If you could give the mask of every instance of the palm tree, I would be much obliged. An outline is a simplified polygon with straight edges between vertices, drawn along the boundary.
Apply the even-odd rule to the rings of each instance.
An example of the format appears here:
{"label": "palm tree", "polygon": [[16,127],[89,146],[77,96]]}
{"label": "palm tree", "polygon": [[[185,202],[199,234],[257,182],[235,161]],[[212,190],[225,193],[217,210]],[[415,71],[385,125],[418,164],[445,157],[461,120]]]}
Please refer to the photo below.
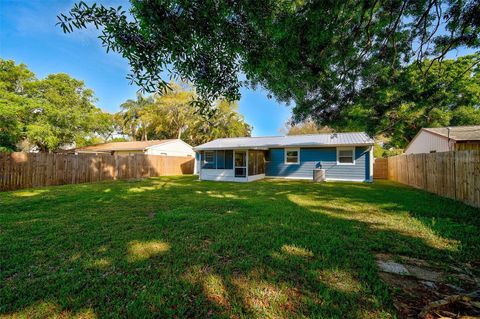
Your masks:
{"label": "palm tree", "polygon": [[141,133],[141,141],[148,141],[148,136],[147,132],[148,128],[148,121],[145,112],[148,107],[154,103],[154,99],[150,96],[146,97],[139,93],[137,95],[137,99],[135,100],[130,99],[120,105],[121,109],[120,113],[122,120],[122,126],[128,133],[131,136],[132,140],[136,140],[137,136]]}

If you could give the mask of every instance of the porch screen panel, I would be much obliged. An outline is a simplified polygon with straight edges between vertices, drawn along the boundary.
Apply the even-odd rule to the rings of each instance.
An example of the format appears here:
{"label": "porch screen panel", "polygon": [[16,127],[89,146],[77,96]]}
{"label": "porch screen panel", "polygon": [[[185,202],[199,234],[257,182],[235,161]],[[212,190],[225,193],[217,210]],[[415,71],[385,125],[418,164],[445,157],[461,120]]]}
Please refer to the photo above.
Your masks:
{"label": "porch screen panel", "polygon": [[215,155],[215,151],[202,151],[201,154],[201,158],[202,168],[207,169],[215,169],[215,161],[216,157]]}
{"label": "porch screen panel", "polygon": [[257,159],[258,167],[257,165],[258,171],[257,169],[257,174],[265,174],[265,152],[263,151],[259,151],[257,154]]}
{"label": "porch screen panel", "polygon": [[225,152],[224,150],[221,150],[217,151],[217,169],[225,169]]}
{"label": "porch screen panel", "polygon": [[233,151],[231,150],[226,150],[225,153],[225,169],[233,169]]}
{"label": "porch screen panel", "polygon": [[248,154],[248,176],[255,175],[255,152],[257,151],[249,151]]}
{"label": "porch screen panel", "polygon": [[265,172],[265,152],[263,151],[258,151],[254,150],[256,151],[249,151],[248,161],[248,173],[250,176],[253,175],[264,174]]}

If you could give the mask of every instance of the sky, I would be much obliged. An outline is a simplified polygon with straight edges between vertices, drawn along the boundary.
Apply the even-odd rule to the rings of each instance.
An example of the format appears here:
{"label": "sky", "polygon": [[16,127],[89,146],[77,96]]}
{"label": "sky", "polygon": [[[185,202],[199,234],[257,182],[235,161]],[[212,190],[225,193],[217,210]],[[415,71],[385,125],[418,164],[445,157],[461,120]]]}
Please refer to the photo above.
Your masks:
{"label": "sky", "polygon": [[[98,33],[95,29],[83,30],[76,30],[70,34],[64,34],[56,24],[58,14],[67,12],[76,1],[64,0],[0,0],[0,58],[26,64],[30,70],[34,72],[39,79],[53,73],[66,73],[79,80],[83,80],[88,88],[93,89],[98,100],[96,105],[107,112],[117,112],[121,103],[130,98],[135,98],[138,87],[130,84],[126,77],[129,72],[129,66],[126,60],[116,53],[106,53],[97,37]],[[240,113],[244,115],[246,122],[253,126],[252,136],[278,135],[291,115],[291,107],[267,98],[267,92],[261,89],[255,90],[243,88],[239,108]],[[117,0],[101,0],[105,6],[119,6],[128,7],[128,2]]]}

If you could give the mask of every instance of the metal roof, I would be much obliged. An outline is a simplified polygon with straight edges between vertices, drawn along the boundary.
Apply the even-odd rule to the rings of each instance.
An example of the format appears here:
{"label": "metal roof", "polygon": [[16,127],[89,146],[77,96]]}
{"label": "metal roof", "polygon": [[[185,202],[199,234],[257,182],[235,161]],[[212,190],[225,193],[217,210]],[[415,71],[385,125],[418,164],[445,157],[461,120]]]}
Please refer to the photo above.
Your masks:
{"label": "metal roof", "polygon": [[[480,125],[475,126],[460,126],[452,127],[446,128],[448,127],[430,128],[423,128],[423,130],[441,135],[445,137],[449,137],[452,140],[459,141],[480,140]],[[450,133],[448,132],[450,128]]]}
{"label": "metal roof", "polygon": [[176,140],[174,139],[166,139],[164,140],[137,141],[123,142],[111,142],[82,147],[75,149],[75,151],[101,152],[124,151],[144,150],[150,147],[162,144]]}
{"label": "metal roof", "polygon": [[197,151],[202,150],[227,149],[239,149],[243,148],[256,149],[263,149],[279,147],[318,147],[358,145],[373,145],[374,141],[365,132],[355,132],[351,133],[337,133],[319,134],[299,135],[283,136],[261,137],[251,137],[225,138],[217,139],[193,148]]}

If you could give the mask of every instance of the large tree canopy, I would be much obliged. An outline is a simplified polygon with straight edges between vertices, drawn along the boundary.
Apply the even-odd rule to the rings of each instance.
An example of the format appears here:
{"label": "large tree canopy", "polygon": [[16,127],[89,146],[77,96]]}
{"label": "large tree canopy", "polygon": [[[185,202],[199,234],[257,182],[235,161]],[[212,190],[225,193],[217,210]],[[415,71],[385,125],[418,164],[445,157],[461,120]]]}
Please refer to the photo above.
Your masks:
{"label": "large tree canopy", "polygon": [[33,73],[23,64],[17,65],[13,62],[0,59],[0,150],[16,150],[19,143],[25,142],[41,151],[52,151],[69,144],[87,141],[89,135],[107,134],[112,130],[113,124],[111,116],[103,112],[93,104],[95,99],[93,91],[85,87],[83,82],[72,78],[66,74],[52,74],[43,79],[36,79]]}
{"label": "large tree canopy", "polygon": [[478,48],[480,44],[480,2],[475,0],[309,0],[292,1],[286,0],[232,0],[131,0],[132,7],[129,14],[120,8],[109,8],[99,5],[76,4],[68,13],[59,15],[59,23],[65,32],[72,32],[74,28],[86,28],[89,24],[102,29],[101,41],[107,49],[119,52],[129,61],[132,70],[131,79],[149,92],[162,92],[169,85],[160,75],[166,71],[195,85],[202,101],[212,101],[222,97],[238,101],[241,84],[262,85],[281,101],[294,101],[296,120],[304,120],[308,116],[319,121],[337,116],[343,109],[355,103],[359,93],[371,88],[378,81],[377,76],[390,76],[415,60],[422,61],[427,57],[432,62],[441,61],[448,52],[461,47]]}
{"label": "large tree canopy", "polygon": [[[455,60],[446,60],[441,64],[437,61],[424,61],[420,68],[414,64],[407,67],[404,71],[391,74],[389,72],[379,73],[376,82],[370,87],[360,91],[355,102],[346,107],[326,121],[338,130],[364,130],[373,135],[384,135],[389,137],[389,146],[404,148],[422,127],[430,127],[466,125],[480,125],[480,63],[480,53],[459,58]],[[421,72],[427,65],[431,67],[427,73]]]}

